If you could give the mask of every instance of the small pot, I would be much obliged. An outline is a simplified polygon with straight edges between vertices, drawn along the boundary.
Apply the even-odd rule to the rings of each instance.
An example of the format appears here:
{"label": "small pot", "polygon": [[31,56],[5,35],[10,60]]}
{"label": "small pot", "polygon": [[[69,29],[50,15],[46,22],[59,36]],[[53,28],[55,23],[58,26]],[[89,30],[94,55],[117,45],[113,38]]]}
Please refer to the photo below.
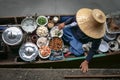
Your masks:
{"label": "small pot", "polygon": [[119,45],[117,41],[111,41],[107,44],[109,44],[110,50],[115,51],[119,50]]}
{"label": "small pot", "polygon": [[18,45],[20,42],[21,44],[21,42],[23,38],[23,34],[20,28],[16,27],[10,27],[6,29],[2,34],[2,38],[4,42],[8,45],[14,46],[12,45]]}
{"label": "small pot", "polygon": [[117,41],[120,45],[120,34],[117,38]]}

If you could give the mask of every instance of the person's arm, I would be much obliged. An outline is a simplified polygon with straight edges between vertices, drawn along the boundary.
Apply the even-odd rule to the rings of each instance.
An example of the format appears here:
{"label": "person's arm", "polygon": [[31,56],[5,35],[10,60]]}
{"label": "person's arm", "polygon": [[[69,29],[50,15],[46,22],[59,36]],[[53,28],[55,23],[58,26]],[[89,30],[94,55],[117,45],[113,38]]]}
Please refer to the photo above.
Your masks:
{"label": "person's arm", "polygon": [[72,17],[68,19],[64,22],[58,25],[59,30],[60,29],[63,29],[65,25],[71,24],[71,23],[76,21],[75,17]]}
{"label": "person's arm", "polygon": [[89,63],[90,61],[95,53],[96,53],[98,49],[101,42],[101,39],[97,39],[99,40],[94,40],[92,43],[92,47],[91,47],[89,52],[88,53],[88,57],[87,55],[86,59]]}
{"label": "person's arm", "polygon": [[99,47],[99,46],[101,42],[100,38],[99,40],[97,40],[93,41],[92,46],[92,47],[89,52],[86,58],[87,59],[83,61],[80,66],[81,67],[81,71],[84,73],[88,71],[88,65],[93,56],[96,52]]}
{"label": "person's arm", "polygon": [[72,17],[68,19],[64,22],[65,24],[66,25],[67,25],[71,23],[76,21],[75,17]]}

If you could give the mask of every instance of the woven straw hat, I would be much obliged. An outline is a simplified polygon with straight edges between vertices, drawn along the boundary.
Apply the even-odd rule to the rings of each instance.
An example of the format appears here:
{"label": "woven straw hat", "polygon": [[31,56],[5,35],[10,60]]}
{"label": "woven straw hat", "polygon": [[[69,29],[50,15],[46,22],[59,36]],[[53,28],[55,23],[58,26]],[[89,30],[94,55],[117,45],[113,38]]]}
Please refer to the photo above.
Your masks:
{"label": "woven straw hat", "polygon": [[98,9],[94,9],[92,10],[88,8],[83,8],[79,10],[78,11],[76,14],[76,20],[78,24],[78,25],[82,32],[86,34],[88,36],[95,39],[102,38],[104,36],[105,32],[105,24],[104,24],[106,21],[106,17],[104,13],[100,10]]}

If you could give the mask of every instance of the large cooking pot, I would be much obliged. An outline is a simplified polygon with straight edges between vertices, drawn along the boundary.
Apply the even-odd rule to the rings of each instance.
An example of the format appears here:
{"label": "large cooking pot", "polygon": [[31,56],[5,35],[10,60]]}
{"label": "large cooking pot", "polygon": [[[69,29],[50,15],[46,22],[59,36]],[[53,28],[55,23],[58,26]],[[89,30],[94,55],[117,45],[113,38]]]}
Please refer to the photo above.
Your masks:
{"label": "large cooking pot", "polygon": [[34,61],[38,55],[39,53],[38,48],[35,44],[31,42],[28,42],[24,44],[20,47],[19,52],[19,54],[20,58],[24,60],[25,61]]}
{"label": "large cooking pot", "polygon": [[26,17],[26,18],[22,20],[21,25],[22,29],[26,32],[28,33],[32,33],[37,27],[37,24],[34,18],[30,17]]}
{"label": "large cooking pot", "polygon": [[8,45],[17,45],[21,42],[23,38],[23,34],[20,28],[16,27],[10,27],[5,30],[4,31],[2,34],[2,38],[4,42]]}

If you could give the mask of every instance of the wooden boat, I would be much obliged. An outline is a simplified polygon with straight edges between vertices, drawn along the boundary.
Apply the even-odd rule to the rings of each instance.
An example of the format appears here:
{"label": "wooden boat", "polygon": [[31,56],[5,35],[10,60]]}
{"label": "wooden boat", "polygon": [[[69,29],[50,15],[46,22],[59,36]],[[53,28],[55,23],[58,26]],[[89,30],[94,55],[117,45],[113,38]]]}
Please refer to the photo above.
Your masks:
{"label": "wooden boat", "polygon": [[[60,67],[58,68],[62,67],[60,68],[64,67],[63,68],[68,67],[72,67],[74,66],[75,68],[75,65],[78,67],[81,61],[82,62],[85,58],[85,56],[84,55],[79,57],[70,56],[61,60],[53,61],[40,59],[39,57],[34,61],[30,62],[26,62],[22,60],[21,59],[18,54],[18,50],[20,46],[19,45],[16,47],[13,46],[13,47],[7,45],[3,43],[5,45],[2,48],[0,52],[0,56],[3,56],[1,57],[0,58],[0,67],[30,67],[28,68],[35,67],[46,67],[44,68],[53,67],[57,67],[55,68]],[[99,68],[101,64],[105,64],[108,63],[109,64],[105,66],[109,67],[107,66],[112,65],[118,63],[120,60],[120,52],[119,50],[117,51],[109,51],[105,53],[99,53],[94,55],[92,63],[93,61],[95,64],[95,61],[97,65]],[[24,16],[20,17],[8,17],[0,18],[0,26],[5,26],[6,28],[10,26],[19,25],[20,27],[21,21],[26,17]],[[67,19],[69,17],[73,17],[73,15],[62,15],[59,17],[64,17],[64,19]],[[1,35],[3,31],[3,30],[1,28],[0,33]],[[54,16],[59,16],[57,15],[49,15],[53,17]],[[61,23],[63,21],[65,21],[63,20],[61,21],[59,22]],[[37,16],[33,16],[34,18]],[[90,64],[94,65],[93,63]],[[103,61],[103,63],[100,62]],[[98,64],[99,62],[100,64],[100,65]],[[106,63],[104,63],[105,61]],[[72,62],[72,66],[71,64]]]}

